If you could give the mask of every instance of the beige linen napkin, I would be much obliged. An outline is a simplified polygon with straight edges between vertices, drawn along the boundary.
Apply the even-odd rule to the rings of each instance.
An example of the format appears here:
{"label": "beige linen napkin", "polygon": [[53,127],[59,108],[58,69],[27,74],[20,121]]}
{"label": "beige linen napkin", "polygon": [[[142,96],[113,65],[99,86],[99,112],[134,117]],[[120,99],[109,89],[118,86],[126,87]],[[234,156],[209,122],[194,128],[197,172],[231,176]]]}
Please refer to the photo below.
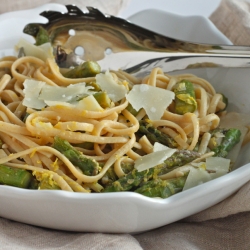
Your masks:
{"label": "beige linen napkin", "polygon": [[250,45],[250,3],[245,1],[237,0],[223,0],[220,5],[215,12],[211,15],[210,19],[224,35],[225,35],[236,45]]}
{"label": "beige linen napkin", "polygon": [[[148,250],[184,250],[229,249],[250,250],[250,181],[233,195],[216,205],[201,212],[175,223],[147,232],[135,235],[123,234],[82,233],[64,232],[40,228],[23,224],[0,218],[0,250],[13,250],[18,249],[22,250],[39,249],[63,250],[68,249],[86,249],[97,250],[101,249],[114,250],[139,250],[143,249]],[[221,4],[210,17],[216,26],[235,44],[246,44],[250,45],[250,19],[249,4],[245,2],[237,0],[222,0]],[[49,1],[34,1],[18,1],[32,4],[29,7],[33,7],[39,3],[44,3]],[[7,10],[13,10],[10,3],[5,3]],[[108,11],[111,14],[117,14],[119,9],[114,8],[112,13]],[[0,9],[2,12],[3,1],[0,1]],[[122,7],[124,1],[120,1]],[[61,3],[64,1],[57,1]]]}

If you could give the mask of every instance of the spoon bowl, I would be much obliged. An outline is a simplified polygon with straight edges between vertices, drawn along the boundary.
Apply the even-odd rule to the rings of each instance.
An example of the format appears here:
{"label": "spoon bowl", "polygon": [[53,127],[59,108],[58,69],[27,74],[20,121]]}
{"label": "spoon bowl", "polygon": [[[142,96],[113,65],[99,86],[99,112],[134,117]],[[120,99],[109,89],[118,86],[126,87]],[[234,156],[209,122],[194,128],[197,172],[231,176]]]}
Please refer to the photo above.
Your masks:
{"label": "spoon bowl", "polygon": [[[186,58],[196,56],[205,60],[206,58],[220,55],[222,57],[243,57],[246,59],[250,54],[250,47],[246,46],[220,45],[194,43],[171,38],[146,29],[136,25],[124,19],[104,14],[97,9],[92,7],[87,7],[88,12],[84,12],[74,5],[66,5],[68,13],[63,13],[55,11],[43,11],[40,15],[48,19],[48,23],[29,23],[24,29],[24,33],[37,37],[41,26],[47,33],[54,49],[55,57],[59,66],[65,68],[81,64],[84,61],[91,60],[100,62],[102,69],[107,69],[107,64],[110,67],[114,66],[125,69],[133,67],[136,65],[144,63],[153,58],[174,58],[174,60],[186,57]],[[212,66],[223,66],[223,63],[217,65],[216,63]],[[248,66],[248,61],[243,64]],[[201,63],[207,63],[207,60]],[[197,67],[201,66],[200,62]],[[191,64],[195,67],[194,63]]]}

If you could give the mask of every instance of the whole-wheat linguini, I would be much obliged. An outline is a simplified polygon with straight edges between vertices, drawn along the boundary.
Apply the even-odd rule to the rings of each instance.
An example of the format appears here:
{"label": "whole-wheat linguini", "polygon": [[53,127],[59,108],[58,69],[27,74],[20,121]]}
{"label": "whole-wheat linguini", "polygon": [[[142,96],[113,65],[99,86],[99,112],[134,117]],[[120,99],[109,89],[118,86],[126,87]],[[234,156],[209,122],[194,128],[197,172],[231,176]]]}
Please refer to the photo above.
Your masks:
{"label": "whole-wheat linguini", "polygon": [[[141,109],[135,114],[127,109],[129,104],[125,97],[118,102],[100,111],[82,110],[74,106],[59,104],[45,107],[41,110],[37,110],[23,106],[24,92],[24,80],[31,79],[42,81],[51,86],[66,87],[72,84],[85,82],[86,84],[95,81],[95,77],[72,79],[64,77],[53,59],[43,60],[30,56],[20,58],[10,57],[1,58],[0,63],[0,137],[2,143],[2,149],[6,156],[0,158],[0,164],[29,170],[35,173],[48,173],[62,190],[81,192],[100,191],[102,187],[98,182],[112,166],[118,178],[125,175],[121,165],[125,163],[132,163],[143,155],[152,153],[153,146],[146,136],[139,137],[135,134],[139,128],[139,121],[147,117],[145,110]],[[176,83],[184,79],[191,81],[194,85],[198,106],[195,112],[182,115],[174,113],[171,105],[165,110],[163,116],[158,120],[151,121],[155,128],[168,135],[176,141],[178,149],[184,149],[193,150],[197,144],[199,138],[203,135],[199,151],[204,153],[210,137],[205,133],[219,126],[220,118],[215,112],[219,109],[223,109],[225,105],[222,100],[221,94],[216,93],[212,85],[205,80],[189,74],[172,76],[164,73],[160,68],[154,68],[150,74],[143,79],[139,79],[122,71],[112,71],[111,75],[118,85],[126,83],[131,89],[134,85],[143,83],[154,87],[172,91]],[[98,161],[100,165],[100,171],[95,175],[89,176],[85,174],[62,154],[51,146],[56,135],[72,144],[80,144],[86,142],[94,144],[92,148],[88,149],[74,146],[87,157]]]}

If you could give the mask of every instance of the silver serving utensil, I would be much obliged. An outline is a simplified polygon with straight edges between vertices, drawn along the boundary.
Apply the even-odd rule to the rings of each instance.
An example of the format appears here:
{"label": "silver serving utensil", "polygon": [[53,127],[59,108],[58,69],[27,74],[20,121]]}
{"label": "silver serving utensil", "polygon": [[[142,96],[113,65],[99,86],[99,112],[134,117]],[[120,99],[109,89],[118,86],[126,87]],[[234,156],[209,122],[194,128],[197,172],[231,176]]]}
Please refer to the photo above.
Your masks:
{"label": "silver serving utensil", "polygon": [[192,67],[210,66],[217,67],[228,67],[230,63],[232,67],[249,67],[250,53],[250,47],[246,46],[220,45],[191,43],[192,42],[182,41],[161,35],[131,23],[130,22],[120,18],[104,14],[97,9],[92,7],[87,7],[88,12],[83,12],[74,5],[66,5],[68,13],[62,13],[54,11],[46,11],[39,14],[48,19],[48,23],[32,23],[27,25],[24,29],[24,33],[37,37],[40,27],[46,30],[54,49],[57,62],[60,67],[69,67],[78,65],[85,61],[90,60],[98,61],[104,71],[109,68],[116,69],[121,68],[131,72],[137,70],[138,74],[138,68],[145,68],[147,64],[154,65],[164,65],[167,71]]}
{"label": "silver serving utensil", "polygon": [[189,70],[199,68],[246,68],[250,67],[250,57],[239,56],[221,55],[211,55],[189,54],[179,56],[175,55],[162,57],[152,57],[151,59],[143,61],[137,64],[130,67],[125,67],[124,70],[128,73],[132,74],[137,77],[143,77],[151,72],[152,69],[157,67],[161,68],[163,72],[171,72],[188,69]]}

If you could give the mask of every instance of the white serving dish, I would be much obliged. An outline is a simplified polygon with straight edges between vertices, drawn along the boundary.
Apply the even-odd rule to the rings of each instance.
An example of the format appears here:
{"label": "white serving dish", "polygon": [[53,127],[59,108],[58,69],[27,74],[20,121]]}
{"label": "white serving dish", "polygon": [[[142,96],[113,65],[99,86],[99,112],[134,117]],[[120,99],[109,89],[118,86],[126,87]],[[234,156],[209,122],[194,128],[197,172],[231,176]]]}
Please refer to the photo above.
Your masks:
{"label": "white serving dish", "polygon": [[134,14],[128,18],[129,21],[143,27],[172,38],[188,41],[201,43],[216,44],[232,44],[230,40],[218,30],[214,24],[207,18],[203,16],[198,15],[194,16],[188,16],[180,15],[165,11],[156,9],[147,9]]}
{"label": "white serving dish", "polygon": [[[241,153],[238,169],[222,177],[175,195],[167,199],[156,199],[150,198],[131,192],[115,193],[93,194],[72,193],[64,191],[36,191],[20,189],[6,186],[0,186],[0,216],[9,219],[37,226],[55,229],[72,231],[87,232],[120,233],[136,233],[152,229],[174,222],[208,208],[221,201],[232,194],[248,181],[250,180],[249,147],[246,147]],[[249,84],[250,73],[248,69],[201,69],[194,72],[212,82],[216,89],[222,92],[229,97],[229,106],[233,110],[250,113],[250,88],[247,87]],[[29,22],[40,21],[40,18],[36,17],[33,11],[37,14],[44,10],[49,8],[49,4],[32,10],[16,12],[14,20],[10,14],[0,15],[0,33],[2,34],[0,44],[0,54],[7,54],[12,51],[12,47],[22,35],[22,29],[25,24]],[[14,24],[18,25],[14,32],[8,33],[4,32],[11,29]],[[61,9],[65,6],[59,6]]]}
{"label": "white serving dish", "polygon": [[5,13],[0,15],[0,30],[1,34],[5,34],[0,36],[0,57],[7,53],[12,53],[13,49],[20,37],[22,37],[32,42],[34,40],[31,36],[27,35],[22,32],[25,25],[31,22],[46,23],[47,19],[39,15],[42,11],[51,10],[63,12],[67,12],[66,6],[59,4],[46,4],[30,10],[25,10]]}

